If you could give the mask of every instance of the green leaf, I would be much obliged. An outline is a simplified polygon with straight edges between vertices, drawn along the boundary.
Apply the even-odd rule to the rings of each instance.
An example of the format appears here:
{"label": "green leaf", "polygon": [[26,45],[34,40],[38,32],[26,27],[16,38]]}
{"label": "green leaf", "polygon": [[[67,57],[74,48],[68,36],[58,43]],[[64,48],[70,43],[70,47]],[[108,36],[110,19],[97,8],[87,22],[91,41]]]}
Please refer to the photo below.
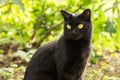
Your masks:
{"label": "green leaf", "polygon": [[111,33],[116,33],[116,28],[114,26],[112,21],[111,20],[107,20],[105,28],[105,31]]}
{"label": "green leaf", "polygon": [[24,4],[19,0],[12,0],[12,3],[17,4],[21,9],[22,11],[26,10],[24,8]]}

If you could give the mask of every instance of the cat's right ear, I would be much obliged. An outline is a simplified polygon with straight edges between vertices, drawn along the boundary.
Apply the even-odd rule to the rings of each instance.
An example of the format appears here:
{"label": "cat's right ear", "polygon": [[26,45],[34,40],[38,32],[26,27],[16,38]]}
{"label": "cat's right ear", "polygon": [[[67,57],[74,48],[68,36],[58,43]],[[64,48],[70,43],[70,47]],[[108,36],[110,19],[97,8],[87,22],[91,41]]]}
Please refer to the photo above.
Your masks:
{"label": "cat's right ear", "polygon": [[64,18],[65,19],[70,17],[71,15],[71,14],[63,10],[60,11],[62,15]]}

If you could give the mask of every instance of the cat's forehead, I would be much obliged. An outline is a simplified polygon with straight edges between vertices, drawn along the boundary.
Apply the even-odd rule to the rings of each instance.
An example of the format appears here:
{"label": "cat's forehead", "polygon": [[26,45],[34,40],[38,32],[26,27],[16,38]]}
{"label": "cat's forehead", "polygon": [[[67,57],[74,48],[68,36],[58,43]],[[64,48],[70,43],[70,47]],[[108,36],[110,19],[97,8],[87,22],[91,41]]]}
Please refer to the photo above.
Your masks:
{"label": "cat's forehead", "polygon": [[72,14],[73,17],[77,17],[79,15],[75,13]]}
{"label": "cat's forehead", "polygon": [[65,23],[68,24],[77,25],[81,23],[85,22],[85,19],[83,15],[82,14],[72,13],[70,17],[67,19],[66,19]]}
{"label": "cat's forehead", "polygon": [[70,21],[74,23],[79,22],[80,21],[79,14],[73,13],[75,14],[72,14]]}

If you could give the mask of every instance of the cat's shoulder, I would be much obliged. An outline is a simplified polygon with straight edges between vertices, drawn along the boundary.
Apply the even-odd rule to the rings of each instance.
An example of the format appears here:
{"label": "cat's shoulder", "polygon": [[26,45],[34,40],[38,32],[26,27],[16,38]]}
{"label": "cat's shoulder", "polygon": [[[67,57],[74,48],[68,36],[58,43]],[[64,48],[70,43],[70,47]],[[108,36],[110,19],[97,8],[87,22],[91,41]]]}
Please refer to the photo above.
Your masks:
{"label": "cat's shoulder", "polygon": [[57,42],[57,40],[52,40],[54,41],[50,41],[42,45],[41,47],[52,47],[56,46]]}
{"label": "cat's shoulder", "polygon": [[53,40],[55,41],[50,41],[42,45],[42,46],[37,50],[41,52],[42,51],[50,51],[56,48],[57,40]]}
{"label": "cat's shoulder", "polygon": [[53,54],[56,48],[57,41],[52,41],[48,42],[39,47],[39,48],[34,55],[34,57],[39,58],[40,56],[43,57],[41,56],[52,55]]}

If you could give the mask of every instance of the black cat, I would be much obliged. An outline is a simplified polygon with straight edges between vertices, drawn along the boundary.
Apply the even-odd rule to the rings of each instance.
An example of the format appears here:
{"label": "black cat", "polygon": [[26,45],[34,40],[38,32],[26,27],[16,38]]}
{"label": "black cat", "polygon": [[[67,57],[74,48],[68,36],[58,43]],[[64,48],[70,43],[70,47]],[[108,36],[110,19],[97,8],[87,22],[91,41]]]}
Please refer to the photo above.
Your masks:
{"label": "black cat", "polygon": [[83,13],[79,14],[71,14],[63,10],[61,10],[62,16],[63,14],[64,22],[64,30],[63,34],[58,41],[54,41],[50,42],[47,44],[39,48],[38,50],[32,58],[27,68],[25,73],[24,80],[84,80],[83,77],[83,73],[85,69],[89,55],[90,55],[90,50],[91,38],[92,30],[91,17],[91,13],[90,9],[86,9]]}

